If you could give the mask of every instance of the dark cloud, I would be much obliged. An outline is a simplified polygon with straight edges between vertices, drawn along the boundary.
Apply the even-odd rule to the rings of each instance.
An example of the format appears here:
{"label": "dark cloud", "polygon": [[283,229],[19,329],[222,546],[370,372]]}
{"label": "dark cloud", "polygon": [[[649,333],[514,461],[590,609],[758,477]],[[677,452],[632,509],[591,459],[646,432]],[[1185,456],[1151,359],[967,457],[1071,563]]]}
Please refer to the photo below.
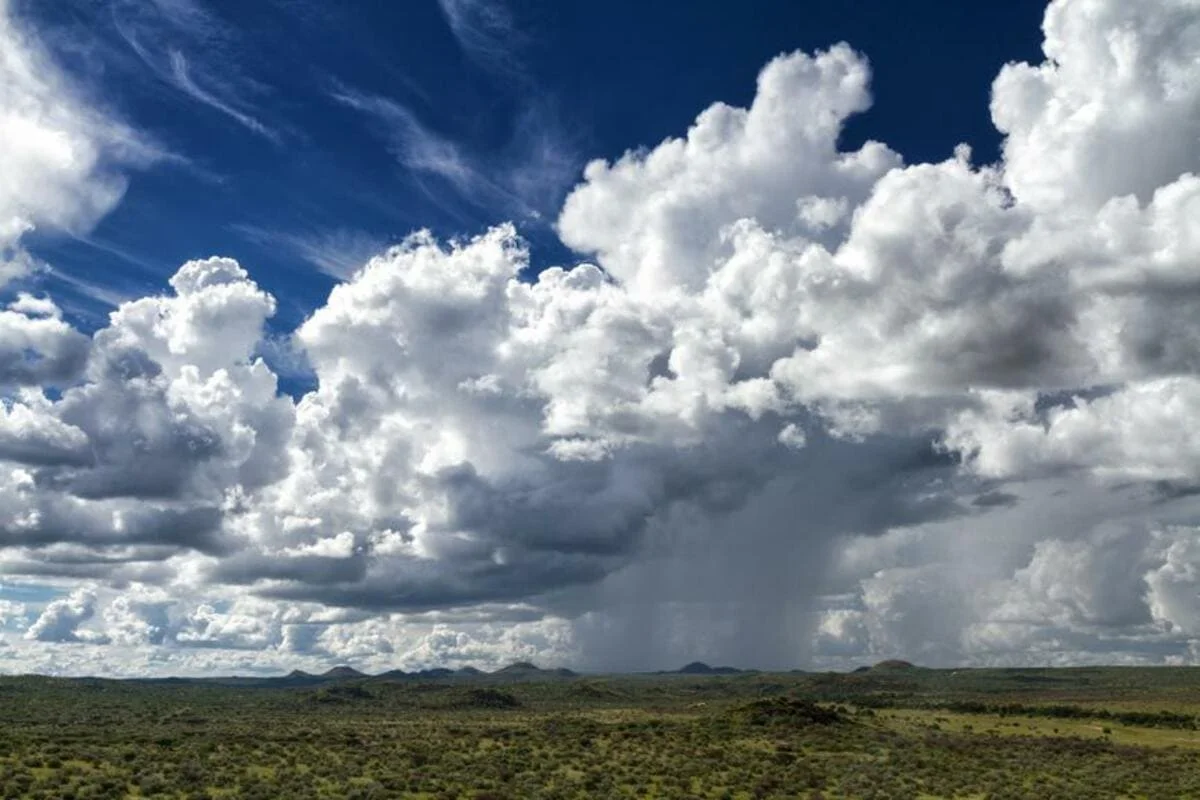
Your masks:
{"label": "dark cloud", "polygon": [[988,508],[1000,506],[1006,507],[1016,505],[1019,501],[1019,497],[1014,494],[1002,491],[991,491],[979,495],[972,500],[972,505],[982,508]]}
{"label": "dark cloud", "polygon": [[212,507],[181,508],[156,508],[145,506],[81,504],[68,498],[48,494],[39,501],[29,522],[12,522],[0,527],[6,545],[30,548],[40,548],[61,543],[73,543],[92,548],[121,547],[132,545],[161,545],[192,549],[213,555],[229,552],[231,546],[229,538],[221,529],[222,515],[220,509]]}
{"label": "dark cloud", "polygon": [[88,337],[66,327],[65,323],[55,319],[33,319],[0,310],[0,388],[18,386],[67,386],[80,376],[87,362],[91,343]]}

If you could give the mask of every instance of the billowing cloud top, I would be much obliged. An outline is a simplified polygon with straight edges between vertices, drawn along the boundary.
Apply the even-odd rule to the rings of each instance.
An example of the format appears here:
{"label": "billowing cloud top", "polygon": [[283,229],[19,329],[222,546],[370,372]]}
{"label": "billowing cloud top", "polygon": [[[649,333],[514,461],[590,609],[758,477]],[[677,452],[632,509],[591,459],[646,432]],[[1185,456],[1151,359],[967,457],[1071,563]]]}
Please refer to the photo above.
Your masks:
{"label": "billowing cloud top", "polygon": [[[701,112],[684,137],[588,167],[557,219],[562,240],[595,262],[527,274],[528,249],[511,224],[450,244],[421,232],[366,262],[293,332],[316,377],[313,391],[291,399],[259,355],[275,302],[236,261],[217,257],[183,264],[164,295],[123,303],[91,337],[74,330],[51,299],[21,294],[0,315],[0,567],[13,583],[63,589],[49,602],[0,600],[0,627],[15,632],[0,654],[45,669],[84,669],[61,652],[102,651],[109,671],[201,671],[329,658],[382,667],[495,662],[528,655],[590,667],[657,667],[696,657],[771,667],[900,655],[929,663],[1108,660],[1193,660],[1200,657],[1200,547],[1197,543],[1200,389],[1200,6],[1193,0],[1055,0],[1046,11],[1044,64],[1009,64],[993,83],[991,116],[1006,138],[1000,163],[975,166],[965,145],[943,162],[911,164],[881,142],[839,150],[845,120],[870,106],[868,61],[848,46],[779,56],[763,68],[749,109],[717,104]],[[82,122],[30,68],[33,50],[4,22],[0,52],[0,244],[12,250],[30,224],[85,225],[117,201],[122,180],[104,156],[117,128]]]}

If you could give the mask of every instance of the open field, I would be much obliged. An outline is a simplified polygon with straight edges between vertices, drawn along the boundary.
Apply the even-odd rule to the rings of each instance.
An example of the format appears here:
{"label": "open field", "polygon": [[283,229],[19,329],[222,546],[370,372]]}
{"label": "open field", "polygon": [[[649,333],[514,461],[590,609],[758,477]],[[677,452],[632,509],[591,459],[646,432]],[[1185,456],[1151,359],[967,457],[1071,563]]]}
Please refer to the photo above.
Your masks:
{"label": "open field", "polygon": [[571,676],[528,669],[501,675],[373,678],[296,676],[275,680],[135,682],[0,677],[0,797],[7,798],[548,798],[1001,798],[1200,797],[1200,669],[948,670],[884,667],[851,674],[814,673],[705,675]]}

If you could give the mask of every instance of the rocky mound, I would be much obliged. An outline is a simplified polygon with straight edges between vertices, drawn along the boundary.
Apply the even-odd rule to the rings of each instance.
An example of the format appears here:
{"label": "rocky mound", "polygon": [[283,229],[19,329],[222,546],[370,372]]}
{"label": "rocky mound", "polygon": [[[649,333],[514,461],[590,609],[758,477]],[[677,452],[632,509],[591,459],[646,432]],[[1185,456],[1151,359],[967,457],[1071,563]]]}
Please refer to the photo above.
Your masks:
{"label": "rocky mound", "polygon": [[834,708],[825,707],[806,699],[791,697],[777,697],[753,702],[736,710],[739,715],[752,725],[783,725],[794,726],[839,724],[848,721],[844,713]]}
{"label": "rocky mound", "polygon": [[458,705],[465,708],[507,709],[518,708],[522,705],[519,699],[511,693],[492,688],[475,688],[467,691]]}
{"label": "rocky mound", "polygon": [[580,683],[572,688],[572,693],[579,697],[591,700],[616,700],[623,699],[624,695],[603,684],[591,683]]}
{"label": "rocky mound", "polygon": [[361,685],[335,685],[321,688],[310,694],[310,700],[317,703],[334,704],[343,704],[370,700],[374,700],[374,694]]}

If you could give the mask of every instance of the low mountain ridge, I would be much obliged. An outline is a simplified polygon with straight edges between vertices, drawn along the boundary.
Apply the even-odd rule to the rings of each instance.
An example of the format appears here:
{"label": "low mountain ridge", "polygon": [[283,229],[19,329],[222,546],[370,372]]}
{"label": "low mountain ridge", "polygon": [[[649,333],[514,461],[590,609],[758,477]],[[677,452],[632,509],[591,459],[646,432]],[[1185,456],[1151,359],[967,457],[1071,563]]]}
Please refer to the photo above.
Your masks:
{"label": "low mountain ridge", "polygon": [[675,674],[688,675],[725,675],[742,674],[744,670],[728,666],[711,666],[703,662],[695,661],[686,665],[675,671]]}
{"label": "low mountain ridge", "polygon": [[365,678],[370,676],[349,666],[342,665],[332,668],[319,676],[326,679],[343,680]]}

